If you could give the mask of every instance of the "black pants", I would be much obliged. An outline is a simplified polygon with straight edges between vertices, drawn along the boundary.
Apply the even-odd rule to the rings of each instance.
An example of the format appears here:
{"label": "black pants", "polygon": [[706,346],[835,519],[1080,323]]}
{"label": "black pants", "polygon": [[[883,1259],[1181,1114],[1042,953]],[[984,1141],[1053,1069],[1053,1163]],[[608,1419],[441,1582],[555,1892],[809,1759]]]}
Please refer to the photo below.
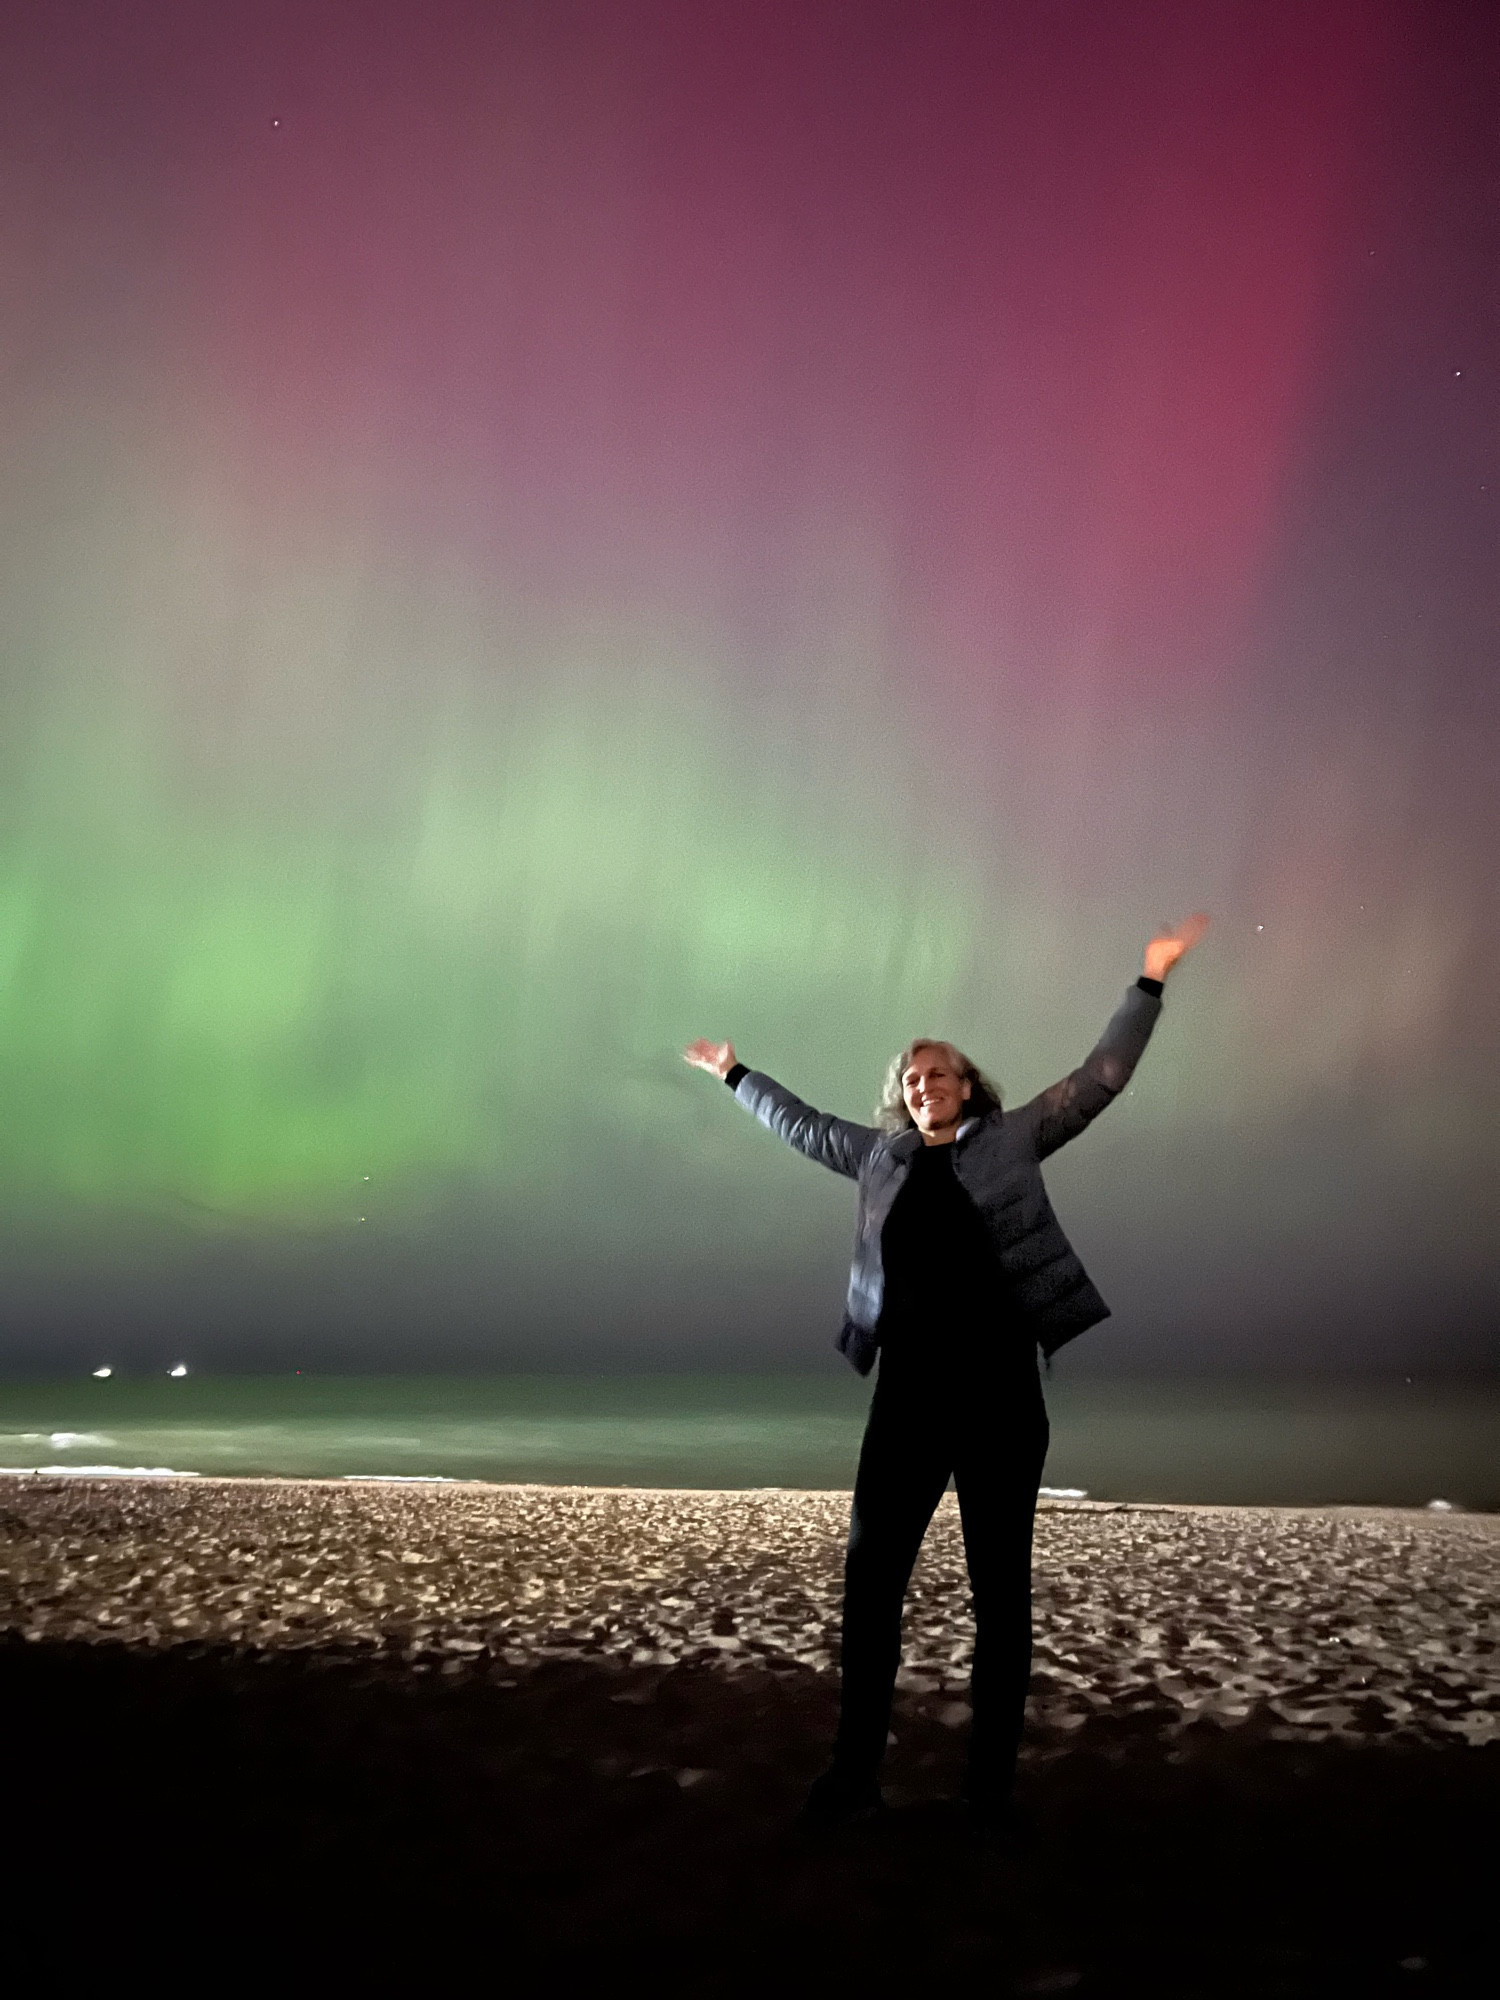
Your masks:
{"label": "black pants", "polygon": [[978,1383],[959,1374],[939,1383],[891,1373],[884,1364],[872,1402],[857,1473],[845,1570],[841,1710],[834,1765],[857,1784],[875,1776],[884,1753],[900,1653],[903,1599],[922,1540],[951,1475],[956,1484],[975,1620],[969,1788],[975,1795],[1004,1792],[1013,1779],[1031,1667],[1031,1552],[1034,1512],[1050,1433],[1034,1363],[1001,1381]]}

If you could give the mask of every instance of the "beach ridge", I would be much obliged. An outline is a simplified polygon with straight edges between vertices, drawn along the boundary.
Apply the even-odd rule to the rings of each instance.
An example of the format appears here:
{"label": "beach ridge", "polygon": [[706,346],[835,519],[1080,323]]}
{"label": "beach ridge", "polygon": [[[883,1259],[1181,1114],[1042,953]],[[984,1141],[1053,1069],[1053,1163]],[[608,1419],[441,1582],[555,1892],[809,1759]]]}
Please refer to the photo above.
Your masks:
{"label": "beach ridge", "polygon": [[[524,1672],[546,1661],[593,1660],[660,1672],[681,1666],[826,1674],[835,1664],[847,1493],[785,1489],[691,1490],[366,1480],[82,1477],[0,1476],[0,1631],[24,1641],[355,1653],[450,1671]],[[1122,1708],[1150,1711],[1166,1737],[1204,1722],[1280,1735],[1481,1744],[1500,1737],[1500,1517],[1386,1508],[1274,1508],[1063,1500],[1043,1502],[1037,1522],[1034,1724],[1055,1740]],[[909,1707],[961,1720],[973,1637],[957,1510],[951,1495],[940,1506],[911,1587],[900,1698]]]}

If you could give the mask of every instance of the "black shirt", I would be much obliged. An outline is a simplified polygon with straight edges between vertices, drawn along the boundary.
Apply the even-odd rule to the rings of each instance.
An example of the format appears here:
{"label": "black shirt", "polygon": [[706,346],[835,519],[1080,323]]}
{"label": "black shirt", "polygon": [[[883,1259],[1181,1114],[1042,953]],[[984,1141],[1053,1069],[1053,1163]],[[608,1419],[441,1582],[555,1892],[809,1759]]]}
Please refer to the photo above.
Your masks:
{"label": "black shirt", "polygon": [[912,1156],[907,1177],[881,1233],[885,1291],[880,1328],[883,1374],[897,1370],[904,1376],[946,1373],[950,1367],[1034,1365],[1035,1345],[1008,1299],[1007,1284],[979,1213],[954,1172],[954,1145],[921,1145]]}

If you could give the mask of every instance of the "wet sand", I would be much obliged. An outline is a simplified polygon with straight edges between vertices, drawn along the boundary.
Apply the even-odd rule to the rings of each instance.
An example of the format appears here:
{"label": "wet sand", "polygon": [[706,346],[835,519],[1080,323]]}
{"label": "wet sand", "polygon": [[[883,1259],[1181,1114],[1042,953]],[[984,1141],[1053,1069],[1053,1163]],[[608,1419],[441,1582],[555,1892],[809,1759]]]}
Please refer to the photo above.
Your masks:
{"label": "wet sand", "polygon": [[11,1826],[24,1828],[26,1896],[54,1914],[170,1904],[174,1922],[230,1942],[294,1937],[302,1958],[414,1955],[427,1969],[477,1937],[497,1977],[527,1968],[566,1988],[634,1966],[659,1992],[807,1991],[834,1981],[894,1992],[929,1976],[1009,1993],[1433,1993],[1488,1989],[1487,1901],[1500,1790],[1500,1517],[1377,1511],[1044,1505],[1037,1525],[1037,1663],[1021,1786],[1035,1829],[1016,1849],[976,1850],[948,1803],[961,1771],[969,1629],[956,1508],[944,1501],[914,1581],[883,1823],[810,1843],[789,1824],[830,1737],[845,1496],[276,1481],[27,1479],[0,1478],[0,1673],[14,1737]]}

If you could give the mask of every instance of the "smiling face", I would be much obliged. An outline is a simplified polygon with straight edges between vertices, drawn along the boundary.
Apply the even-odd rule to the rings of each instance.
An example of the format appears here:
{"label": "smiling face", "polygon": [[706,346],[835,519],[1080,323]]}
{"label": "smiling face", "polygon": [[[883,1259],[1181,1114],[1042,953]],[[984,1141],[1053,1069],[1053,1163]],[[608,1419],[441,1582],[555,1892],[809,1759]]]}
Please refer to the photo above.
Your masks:
{"label": "smiling face", "polygon": [[917,1043],[901,1078],[903,1097],[909,1114],[927,1144],[944,1143],[952,1138],[961,1120],[972,1089],[970,1080],[964,1075],[955,1050],[947,1043]]}

